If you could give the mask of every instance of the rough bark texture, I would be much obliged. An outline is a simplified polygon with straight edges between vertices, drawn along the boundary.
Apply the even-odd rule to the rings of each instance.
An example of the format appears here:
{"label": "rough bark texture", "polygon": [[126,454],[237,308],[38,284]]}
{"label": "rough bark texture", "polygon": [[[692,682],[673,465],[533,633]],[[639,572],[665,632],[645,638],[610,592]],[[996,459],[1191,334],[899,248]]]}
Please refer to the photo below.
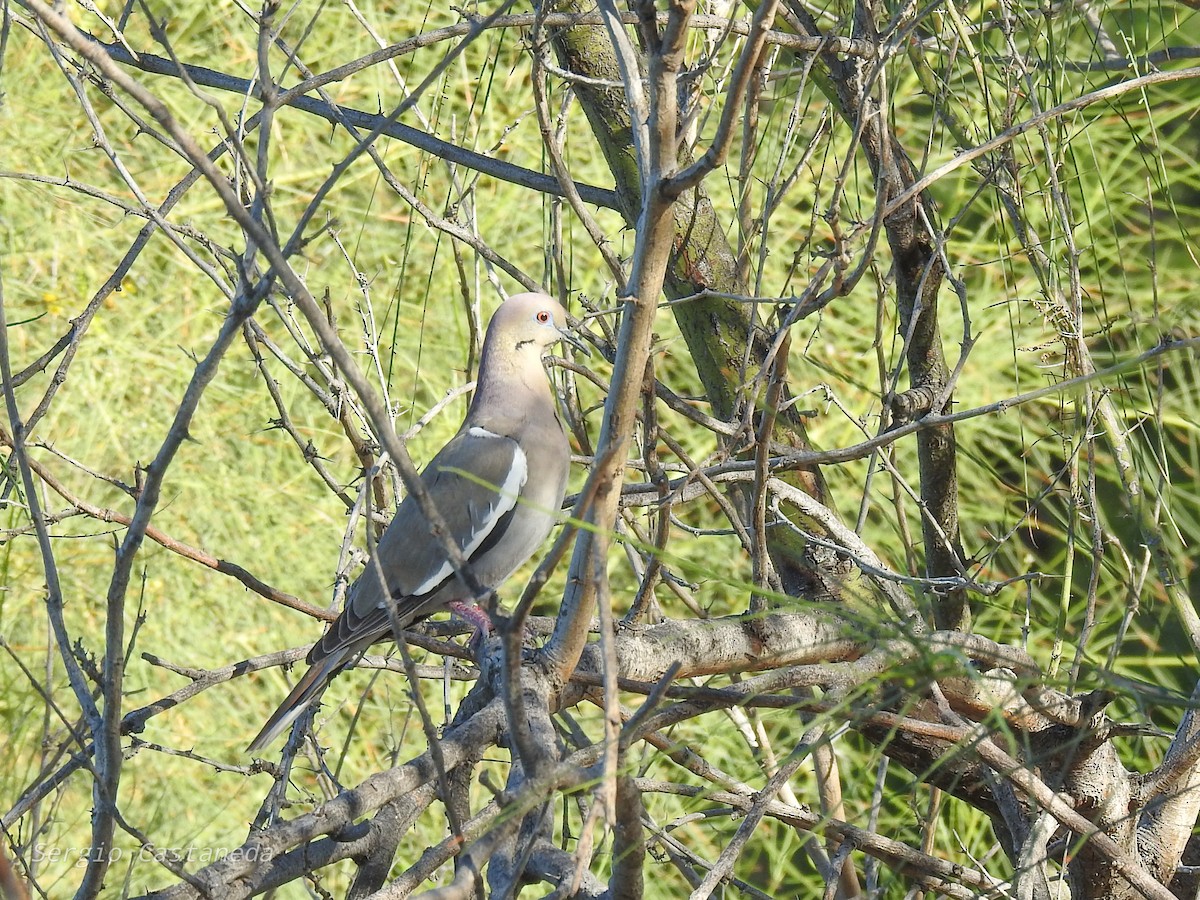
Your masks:
{"label": "rough bark texture", "polygon": [[[884,228],[891,253],[901,334],[904,338],[910,390],[893,399],[893,417],[906,421],[929,412],[938,413],[951,409],[949,397],[939,410],[930,406],[947,385],[948,376],[938,319],[938,293],[946,274],[932,244],[928,229],[937,222],[937,213],[922,193],[884,217]],[[868,77],[876,62],[858,57],[841,58],[829,52],[821,54],[819,64],[829,76],[817,78],[847,124],[861,124],[861,147],[879,187],[878,204],[885,205],[918,180],[908,152],[886,125],[888,119],[872,89]],[[921,522],[926,574],[929,578],[960,575],[964,555],[959,541],[956,442],[953,425],[941,425],[920,430],[916,435],[923,512]],[[965,591],[953,589],[934,599],[933,612],[937,628],[970,630],[970,612]],[[878,40],[876,21],[883,13],[866,1],[856,6],[854,36]],[[821,36],[815,21],[799,4],[789,3],[797,22],[801,22],[811,36]]]}
{"label": "rough bark texture", "polygon": [[[766,360],[770,335],[751,320],[750,305],[709,295],[673,307],[675,318],[715,416],[728,422],[742,416],[746,406],[760,400],[765,386],[753,384]],[[676,233],[663,290],[670,299],[689,297],[708,291],[738,295],[749,293],[739,274],[735,257],[706,192],[702,187],[683,193],[674,206]],[[632,140],[629,107],[622,89],[581,84],[573,86],[612,172],[622,211],[631,226],[641,213],[641,196]],[[775,528],[768,531],[768,550],[786,592],[809,599],[836,599],[842,596],[841,576],[848,570],[828,552],[807,544],[791,529]],[[591,26],[551,30],[555,50],[562,67],[594,79],[619,82],[620,74],[612,48],[602,28]],[[777,417],[773,440],[799,450],[808,448],[803,421],[790,410]],[[826,485],[816,467],[788,475],[795,484],[824,502]],[[733,490],[744,519],[748,522],[750,504],[745,488]],[[584,12],[588,4],[580,2],[559,2],[555,7],[562,12]],[[820,534],[820,526],[797,514],[799,527]]]}

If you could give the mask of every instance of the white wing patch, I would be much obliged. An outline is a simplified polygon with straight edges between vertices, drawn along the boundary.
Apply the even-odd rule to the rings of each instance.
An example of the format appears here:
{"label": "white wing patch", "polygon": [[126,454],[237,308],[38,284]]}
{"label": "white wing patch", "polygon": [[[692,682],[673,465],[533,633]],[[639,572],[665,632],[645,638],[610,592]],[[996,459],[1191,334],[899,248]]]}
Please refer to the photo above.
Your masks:
{"label": "white wing patch", "polygon": [[[479,523],[465,541],[458,541],[464,558],[469,561],[474,552],[491,534],[503,517],[515,507],[520,491],[528,479],[528,462],[524,451],[514,441],[513,457],[510,469],[504,481],[493,496],[493,502],[478,516],[471,510],[470,519]],[[454,567],[448,559],[436,572],[410,592],[418,596],[432,590],[454,572]],[[468,429],[468,434],[476,438],[510,440],[478,426]]]}

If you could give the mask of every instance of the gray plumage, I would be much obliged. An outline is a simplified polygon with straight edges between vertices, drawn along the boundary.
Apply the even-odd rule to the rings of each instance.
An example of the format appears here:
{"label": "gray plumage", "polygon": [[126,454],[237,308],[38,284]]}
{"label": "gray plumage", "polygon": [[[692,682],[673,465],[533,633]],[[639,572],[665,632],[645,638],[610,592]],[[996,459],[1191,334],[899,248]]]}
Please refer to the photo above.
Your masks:
{"label": "gray plumage", "polygon": [[[428,464],[420,478],[480,585],[495,589],[526,561],[548,536],[565,494],[569,465],[569,444],[556,414],[555,400],[541,361],[551,346],[562,339],[579,344],[566,330],[566,312],[558,302],[540,293],[513,295],[495,312],[486,334],[474,398],[457,433]],[[348,591],[345,609],[307,656],[310,668],[247,749],[256,752],[278,737],[320,694],[331,678],[368,646],[393,634],[392,616],[386,606],[390,597],[397,626],[403,628],[459,602],[475,600],[451,567],[442,541],[433,535],[414,498],[407,495],[383,533],[367,566]]]}

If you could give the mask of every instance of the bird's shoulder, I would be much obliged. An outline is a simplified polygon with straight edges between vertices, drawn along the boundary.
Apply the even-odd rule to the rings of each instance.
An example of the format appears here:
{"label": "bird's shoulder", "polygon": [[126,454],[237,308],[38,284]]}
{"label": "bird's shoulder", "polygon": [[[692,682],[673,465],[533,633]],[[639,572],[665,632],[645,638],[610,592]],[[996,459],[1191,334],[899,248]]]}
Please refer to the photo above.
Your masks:
{"label": "bird's shoulder", "polygon": [[458,433],[430,460],[423,474],[423,479],[431,490],[437,491],[440,486],[454,485],[453,490],[460,491],[464,489],[462,482],[473,483],[483,490],[511,491],[523,484],[528,474],[526,455],[518,439],[511,435],[484,425],[465,423]]}

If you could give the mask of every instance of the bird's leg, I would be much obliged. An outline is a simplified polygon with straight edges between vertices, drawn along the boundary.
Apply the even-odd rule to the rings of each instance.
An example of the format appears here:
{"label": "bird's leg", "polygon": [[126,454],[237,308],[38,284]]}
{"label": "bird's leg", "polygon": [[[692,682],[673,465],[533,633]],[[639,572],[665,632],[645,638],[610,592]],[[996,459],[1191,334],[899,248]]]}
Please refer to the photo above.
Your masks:
{"label": "bird's leg", "polygon": [[496,630],[487,612],[477,604],[473,602],[455,600],[448,603],[448,608],[456,615],[473,626],[475,630],[468,642],[468,650],[472,655],[477,657],[485,639]]}
{"label": "bird's leg", "polygon": [[488,613],[475,603],[455,600],[447,604],[450,610],[463,620],[474,626],[477,632],[491,633],[495,629]]}

